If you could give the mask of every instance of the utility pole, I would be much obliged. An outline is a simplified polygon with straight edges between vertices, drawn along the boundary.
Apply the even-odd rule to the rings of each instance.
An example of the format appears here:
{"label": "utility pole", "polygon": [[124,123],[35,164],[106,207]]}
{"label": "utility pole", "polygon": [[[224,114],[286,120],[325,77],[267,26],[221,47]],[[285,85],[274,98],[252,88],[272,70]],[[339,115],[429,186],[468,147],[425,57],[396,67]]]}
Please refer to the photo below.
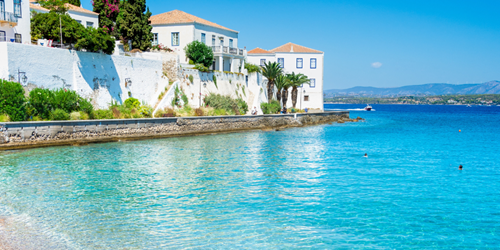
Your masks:
{"label": "utility pole", "polygon": [[63,45],[62,32],[62,28],[61,15],[60,17],[60,35],[61,49]]}

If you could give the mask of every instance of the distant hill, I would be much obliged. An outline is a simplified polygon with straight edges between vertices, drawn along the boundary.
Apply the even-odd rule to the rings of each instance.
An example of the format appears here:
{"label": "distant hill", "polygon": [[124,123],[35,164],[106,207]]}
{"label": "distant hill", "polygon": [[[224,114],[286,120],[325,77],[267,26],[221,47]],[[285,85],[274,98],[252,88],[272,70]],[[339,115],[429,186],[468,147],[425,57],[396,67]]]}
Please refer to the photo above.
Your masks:
{"label": "distant hill", "polygon": [[392,88],[361,87],[355,87],[347,89],[333,89],[324,91],[326,97],[339,96],[355,96],[376,97],[399,96],[420,96],[437,95],[460,94],[500,94],[500,81],[492,81],[480,84],[464,84],[458,85],[439,83],[418,85],[414,85]]}

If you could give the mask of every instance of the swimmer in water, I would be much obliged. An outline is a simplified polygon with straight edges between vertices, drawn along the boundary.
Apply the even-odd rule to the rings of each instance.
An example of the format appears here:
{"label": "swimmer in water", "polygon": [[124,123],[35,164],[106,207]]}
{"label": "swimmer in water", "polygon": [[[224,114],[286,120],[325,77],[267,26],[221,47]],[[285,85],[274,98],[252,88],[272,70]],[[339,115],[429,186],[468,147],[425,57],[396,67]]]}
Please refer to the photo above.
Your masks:
{"label": "swimmer in water", "polygon": [[366,152],[364,156],[364,157],[368,158],[368,156]]}
{"label": "swimmer in water", "polygon": [[459,165],[459,170],[462,170],[463,168],[463,166],[461,165]]}

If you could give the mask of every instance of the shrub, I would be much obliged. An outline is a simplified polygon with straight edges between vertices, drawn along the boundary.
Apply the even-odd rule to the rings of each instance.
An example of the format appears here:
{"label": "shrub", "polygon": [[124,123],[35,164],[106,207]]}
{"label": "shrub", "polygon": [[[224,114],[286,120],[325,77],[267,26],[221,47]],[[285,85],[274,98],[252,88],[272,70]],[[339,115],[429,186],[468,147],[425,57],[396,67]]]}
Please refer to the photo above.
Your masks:
{"label": "shrub", "polygon": [[245,63],[245,69],[247,69],[248,73],[258,72],[259,74],[261,71],[261,67],[257,65],[249,63]]}
{"label": "shrub", "polygon": [[196,64],[194,68],[202,72],[209,72],[209,68],[204,66],[203,64]]}
{"label": "shrub", "polygon": [[204,113],[202,109],[200,108],[198,108],[194,110],[195,115],[198,116],[204,116]]}
{"label": "shrub", "polygon": [[96,111],[92,113],[94,113],[94,117],[97,119],[114,119],[112,110],[109,109],[105,110],[96,110]]}
{"label": "shrub", "polygon": [[242,98],[238,98],[237,101],[237,102],[239,113],[243,115],[247,113],[249,109],[248,110],[248,105]]}
{"label": "shrub", "polygon": [[9,122],[11,121],[9,116],[6,114],[0,114],[0,122]]}
{"label": "shrub", "polygon": [[70,119],[70,115],[65,111],[62,109],[56,109],[50,113],[50,119],[53,120],[68,120]]}
{"label": "shrub", "polygon": [[225,96],[218,94],[211,93],[206,97],[205,98],[205,103],[206,105],[214,108],[215,110],[220,109],[225,110],[225,113],[230,114],[245,114],[248,110],[248,106],[246,102],[242,99],[241,98],[237,99],[233,99],[229,96]]}
{"label": "shrub", "polygon": [[101,51],[107,54],[112,54],[114,50],[115,43],[115,39],[107,33],[105,29],[101,28],[96,29],[92,27],[88,27],[82,31],[81,36],[75,44],[75,48],[80,49],[84,49],[89,52],[97,52]]}
{"label": "shrub", "polygon": [[194,80],[194,79],[193,75],[189,75],[189,80],[192,84]]}
{"label": "shrub", "polygon": [[[152,112],[154,111],[150,106],[146,105],[141,105],[138,110],[138,113],[143,117],[148,117],[148,118],[152,117]],[[140,117],[135,117],[138,118]]]}
{"label": "shrub", "polygon": [[187,45],[184,49],[187,57],[191,60],[196,64],[202,64],[206,67],[210,67],[210,66],[213,62],[214,58],[212,49],[210,47],[203,43],[195,40]]}
{"label": "shrub", "polygon": [[189,60],[189,62],[187,62],[191,65],[194,65],[195,64],[193,60]]}
{"label": "shrub", "polygon": [[184,92],[181,93],[181,98],[185,107],[186,106],[188,105],[188,98]]}
{"label": "shrub", "polygon": [[80,120],[81,114],[80,116],[80,112],[73,112],[71,113],[70,114],[70,120]]}
{"label": "shrub", "polygon": [[261,108],[264,114],[275,114],[279,112],[281,108],[280,103],[276,100],[274,100],[270,102],[272,103],[261,103]]}
{"label": "shrub", "polygon": [[138,108],[140,105],[140,104],[139,100],[135,98],[130,97],[124,101],[125,106],[130,109],[134,108]]}
{"label": "shrub", "polygon": [[29,116],[38,116],[44,119],[50,119],[50,112],[56,109],[60,109],[64,110],[67,114],[77,111],[82,111],[88,114],[92,114],[93,108],[92,104],[87,100],[81,97],[74,91],[63,89],[51,90],[47,89],[35,88],[29,94],[27,112]]}
{"label": "shrub", "polygon": [[35,88],[29,93],[29,97],[28,101],[29,111],[28,115],[33,116],[38,116],[44,119],[50,119],[50,111],[54,108],[52,105],[54,97],[53,98],[54,93],[47,89]]}
{"label": "shrub", "polygon": [[0,79],[0,114],[5,114],[9,116],[9,120],[16,121],[21,121],[25,120],[27,115],[25,103],[26,103],[26,99],[24,95],[24,89],[19,83],[7,81]]}

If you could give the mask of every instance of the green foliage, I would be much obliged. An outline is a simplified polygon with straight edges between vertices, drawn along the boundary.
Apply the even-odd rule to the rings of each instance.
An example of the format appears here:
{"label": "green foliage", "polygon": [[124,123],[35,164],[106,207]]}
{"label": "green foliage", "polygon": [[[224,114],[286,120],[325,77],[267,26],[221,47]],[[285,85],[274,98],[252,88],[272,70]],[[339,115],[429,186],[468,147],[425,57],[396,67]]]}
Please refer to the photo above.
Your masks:
{"label": "green foliage", "polygon": [[67,0],[67,2],[71,4],[79,7],[80,5],[81,7],[81,4],[80,0]]}
{"label": "green foliage", "polygon": [[130,97],[131,98],[126,99],[124,102],[125,106],[130,109],[134,108],[138,108],[140,105],[140,103],[138,99]]}
{"label": "green foliage", "polygon": [[218,89],[217,82],[217,78],[214,73],[213,77],[213,81],[217,89]]}
{"label": "green foliage", "polygon": [[113,113],[111,109],[106,109],[108,110],[96,110],[94,113],[95,118],[98,119],[113,119]]}
{"label": "green foliage", "polygon": [[70,115],[65,111],[62,109],[56,109],[50,112],[50,119],[53,120],[68,120],[70,119]]}
{"label": "green foliage", "polygon": [[275,114],[279,112],[281,108],[280,103],[277,101],[276,100],[272,100],[271,103],[261,103],[261,108],[264,114]]}
{"label": "green foliage", "polygon": [[203,64],[197,64],[193,67],[196,69],[202,72],[209,72],[209,68],[204,66]]}
{"label": "green foliage", "polygon": [[237,99],[233,99],[229,96],[226,96],[219,94],[210,93],[206,98],[205,96],[205,104],[210,107],[212,107],[216,110],[225,110],[225,113],[233,115],[236,114],[245,114],[248,110],[248,106],[246,102],[242,99],[241,98]]}
{"label": "green foliage", "polygon": [[151,43],[153,39],[153,34],[151,33],[152,27],[149,19],[152,14],[146,6],[146,0],[122,0],[120,7],[120,13],[117,18],[118,31],[124,42],[124,44],[132,40],[132,49],[139,49],[143,51],[151,47]]}
{"label": "green foliage", "polygon": [[120,4],[120,0],[93,0],[93,11],[99,14],[99,27],[105,30],[107,34],[114,35],[112,36],[118,37],[118,30],[115,23],[120,12],[119,8]]}
{"label": "green foliage", "polygon": [[23,88],[19,83],[13,82],[8,81],[0,79],[0,114],[5,114],[9,116],[9,120],[16,121],[22,121],[26,119],[26,107],[25,105],[26,99],[24,95],[25,92]]}
{"label": "green foliage", "polygon": [[189,80],[192,84],[194,80],[194,79],[193,75],[189,75]]}
{"label": "green foliage", "polygon": [[[183,90],[176,87],[174,91],[174,97],[171,104],[173,108],[178,107],[182,107],[182,105],[186,106],[188,106],[188,98],[184,92],[183,91]],[[184,104],[181,104],[181,99],[183,103]]]}
{"label": "green foliage", "polygon": [[261,71],[261,67],[257,65],[249,63],[245,63],[245,65],[244,66],[246,70],[247,68],[248,73],[252,73],[255,72],[260,73]]}
{"label": "green foliage", "polygon": [[268,103],[272,103],[271,102],[273,98],[274,85],[276,78],[280,75],[282,75],[282,68],[281,68],[279,63],[275,62],[264,63],[264,67],[262,67],[262,75],[268,79],[267,89],[268,93]]}
{"label": "green foliage", "polygon": [[88,27],[83,30],[80,38],[75,45],[75,48],[80,49],[84,49],[89,52],[97,52],[101,51],[107,54],[112,54],[114,50],[115,44],[115,39],[108,34],[105,29],[101,28],[96,29],[92,27]]}
{"label": "green foliage", "polygon": [[188,102],[188,98],[184,92],[182,92],[181,98],[184,104],[184,106],[187,106]]}
{"label": "green foliage", "polygon": [[43,0],[39,1],[40,6],[50,10],[50,12],[51,12],[63,14],[67,13],[68,7],[65,6],[65,3],[69,3],[72,1],[70,0]]}
{"label": "green foliage", "polygon": [[6,114],[0,114],[0,122],[9,122],[11,121],[9,116]]}
{"label": "green foliage", "polygon": [[206,67],[210,67],[212,64],[214,60],[213,52],[211,48],[205,44],[199,41],[195,40],[187,45],[184,49],[186,56],[196,64],[202,64]]}
{"label": "green foliage", "polygon": [[39,13],[33,16],[31,20],[31,37],[50,39],[55,41],[59,41],[61,33],[60,26],[60,18],[62,28],[63,42],[73,44],[77,42],[81,38],[83,33],[85,29],[83,25],[79,23],[66,14],[61,14],[54,12],[47,13]]}
{"label": "green foliage", "polygon": [[44,119],[51,119],[51,112],[57,109],[60,109],[64,111],[68,114],[68,120],[69,118],[69,113],[76,111],[82,111],[88,114],[91,114],[93,110],[92,104],[87,100],[81,97],[74,91],[62,89],[52,90],[47,89],[35,88],[29,93],[28,104],[28,115],[33,116],[38,116]]}
{"label": "green foliage", "polygon": [[242,86],[242,91],[245,97],[246,97],[245,88],[245,86]]}
{"label": "green foliage", "polygon": [[[152,116],[153,108],[147,105],[141,105],[138,109],[139,114],[143,117],[146,118],[151,118]],[[138,116],[137,118],[139,118]]]}
{"label": "green foliage", "polygon": [[189,62],[187,62],[191,65],[195,65],[195,64],[193,60],[189,60]]}

